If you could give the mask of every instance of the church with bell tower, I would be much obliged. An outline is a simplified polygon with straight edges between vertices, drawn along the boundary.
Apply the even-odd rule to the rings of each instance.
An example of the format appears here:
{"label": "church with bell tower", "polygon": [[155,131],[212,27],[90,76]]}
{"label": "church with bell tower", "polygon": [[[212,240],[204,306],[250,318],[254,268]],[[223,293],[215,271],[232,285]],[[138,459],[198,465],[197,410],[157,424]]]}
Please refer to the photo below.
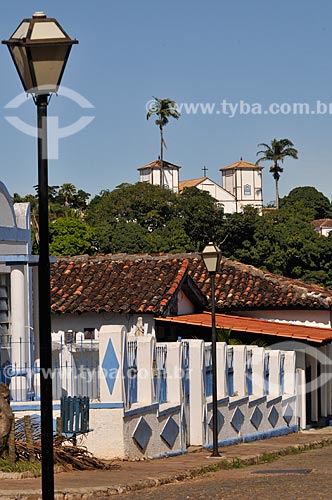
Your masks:
{"label": "church with bell tower", "polygon": [[240,160],[224,167],[220,169],[221,175],[221,184],[218,184],[207,176],[207,172],[208,168],[203,168],[203,177],[186,180],[180,180],[179,172],[181,167],[166,161],[156,160],[142,167],[138,168],[140,182],[146,182],[166,188],[180,194],[185,188],[194,187],[208,192],[216,201],[224,206],[224,213],[230,213],[241,212],[244,206],[250,205],[256,207],[261,213],[263,205],[262,180],[262,166],[253,164],[245,161],[241,158]]}

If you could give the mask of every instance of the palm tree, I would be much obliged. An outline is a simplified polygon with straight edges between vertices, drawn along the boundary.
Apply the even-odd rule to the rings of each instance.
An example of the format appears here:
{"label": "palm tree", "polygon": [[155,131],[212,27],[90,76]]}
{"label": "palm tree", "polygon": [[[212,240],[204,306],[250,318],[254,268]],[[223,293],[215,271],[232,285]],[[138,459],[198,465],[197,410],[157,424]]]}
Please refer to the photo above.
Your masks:
{"label": "palm tree", "polygon": [[288,139],[273,139],[270,144],[262,143],[258,144],[258,148],[262,146],[266,149],[257,152],[257,156],[261,154],[263,155],[257,160],[256,165],[262,161],[272,161],[273,165],[269,168],[275,180],[276,196],[276,208],[279,209],[279,190],[278,183],[280,178],[280,174],[283,172],[283,168],[279,164],[284,162],[285,157],[291,157],[298,160],[298,151],[294,148],[294,144]]}
{"label": "palm tree", "polygon": [[60,188],[58,193],[62,198],[63,196],[65,206],[69,207],[71,204],[77,193],[76,191],[76,187],[71,183],[64,183]]}
{"label": "palm tree", "polygon": [[181,116],[177,108],[176,102],[168,98],[162,99],[153,97],[153,101],[149,104],[148,111],[146,116],[147,120],[153,115],[157,115],[158,118],[155,120],[155,124],[159,126],[160,134],[160,161],[161,165],[160,186],[163,187],[164,183],[163,153],[164,147],[166,145],[163,136],[163,128],[169,121],[170,117],[178,120]]}

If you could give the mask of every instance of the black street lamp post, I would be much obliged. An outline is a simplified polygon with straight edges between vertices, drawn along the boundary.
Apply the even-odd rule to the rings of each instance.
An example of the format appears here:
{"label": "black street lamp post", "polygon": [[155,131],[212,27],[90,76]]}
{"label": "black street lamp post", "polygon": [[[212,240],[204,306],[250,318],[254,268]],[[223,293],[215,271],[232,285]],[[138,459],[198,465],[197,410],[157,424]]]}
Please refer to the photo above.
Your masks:
{"label": "black street lamp post", "polygon": [[219,457],[220,455],[218,449],[218,427],[217,414],[218,410],[217,403],[217,367],[216,344],[216,326],[215,303],[215,276],[219,268],[221,253],[218,247],[212,243],[209,243],[204,249],[202,253],[202,257],[205,265],[210,277],[211,283],[211,293],[212,339],[212,402],[213,446],[212,457]]}
{"label": "black street lamp post", "polygon": [[47,143],[47,107],[51,94],[57,92],[69,55],[72,45],[79,42],[70,38],[55,19],[49,18],[42,12],[36,12],[31,19],[24,19],[9,39],[2,42],[7,45],[22,83],[25,91],[32,96],[37,107],[38,147],[38,189],[39,211],[39,242],[38,284],[40,365],[41,405],[41,437],[42,459],[42,500],[54,500],[53,439],[52,386],[52,379],[51,375],[52,365],[51,323],[50,310],[51,304],[50,279],[48,209],[48,166]]}

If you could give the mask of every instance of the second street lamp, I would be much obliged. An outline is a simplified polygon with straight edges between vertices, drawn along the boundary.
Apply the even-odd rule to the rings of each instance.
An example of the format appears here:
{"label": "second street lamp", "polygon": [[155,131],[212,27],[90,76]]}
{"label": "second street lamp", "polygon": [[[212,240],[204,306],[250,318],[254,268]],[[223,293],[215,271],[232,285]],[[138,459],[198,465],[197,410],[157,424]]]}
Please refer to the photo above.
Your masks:
{"label": "second street lamp", "polygon": [[42,500],[54,500],[53,440],[52,385],[52,379],[51,375],[52,365],[51,324],[50,311],[51,302],[50,287],[49,236],[48,217],[48,166],[47,143],[47,107],[51,94],[57,92],[70,52],[72,45],[78,43],[67,35],[56,19],[46,17],[45,12],[36,12],[31,19],[24,19],[9,39],[2,42],[7,45],[22,83],[25,91],[32,96],[37,107],[38,147],[38,159],[39,245],[38,284],[40,366],[41,406],[41,438],[42,460]]}
{"label": "second street lamp", "polygon": [[215,304],[215,276],[219,268],[221,253],[217,246],[210,242],[204,249],[202,253],[202,257],[206,268],[209,274],[211,282],[211,306],[212,328],[212,400],[213,446],[212,457],[219,457],[220,455],[218,449],[218,425],[217,388],[217,367],[216,344],[216,327]]}

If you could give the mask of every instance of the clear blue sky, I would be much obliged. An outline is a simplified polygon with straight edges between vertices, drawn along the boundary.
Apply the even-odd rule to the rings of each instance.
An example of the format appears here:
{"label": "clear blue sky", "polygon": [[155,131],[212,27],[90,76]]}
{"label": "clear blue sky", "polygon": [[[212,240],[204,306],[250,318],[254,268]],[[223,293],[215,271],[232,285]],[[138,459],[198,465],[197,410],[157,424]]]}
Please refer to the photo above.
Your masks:
{"label": "clear blue sky", "polygon": [[[146,121],[145,103],[153,96],[169,97],[180,103],[219,103],[225,100],[233,104],[240,102],[260,103],[265,110],[271,103],[305,102],[314,107],[317,100],[326,103],[332,103],[331,2],[327,0],[312,2],[281,0],[276,4],[261,0],[236,0],[232,3],[219,0],[170,0],[163,2],[153,0],[98,0],[94,2],[71,0],[11,0],[2,11],[0,22],[1,39],[8,39],[22,18],[31,16],[35,10],[44,10],[49,17],[56,17],[69,34],[79,40],[79,45],[73,47],[62,83],[91,101],[95,109],[83,109],[63,97],[52,97],[48,114],[58,116],[61,127],[71,124],[81,116],[94,114],[95,119],[86,129],[60,142],[59,160],[49,161],[49,181],[55,186],[69,181],[95,195],[102,189],[111,189],[123,182],[138,182],[137,168],[158,157],[159,149],[158,130],[153,121]],[[299,151],[299,160],[287,160],[280,184],[281,196],[297,185],[312,185],[331,198],[332,188],[331,149],[332,145],[332,115],[237,114],[232,118],[216,112],[212,114],[183,115],[178,122],[173,121],[164,129],[168,149],[164,158],[182,166],[181,179],[187,179],[202,176],[202,166],[207,165],[209,177],[220,183],[220,168],[240,159],[256,162],[257,143],[285,137],[292,140]],[[33,125],[36,117],[35,107],[30,100],[19,109],[9,110],[3,107],[23,90],[6,47],[2,46],[0,60],[1,82],[0,106],[1,160],[1,179],[11,192],[30,193],[37,181],[36,140],[21,133],[7,123],[4,116],[15,115]],[[274,184],[266,164],[263,183],[265,204],[274,199]]]}

